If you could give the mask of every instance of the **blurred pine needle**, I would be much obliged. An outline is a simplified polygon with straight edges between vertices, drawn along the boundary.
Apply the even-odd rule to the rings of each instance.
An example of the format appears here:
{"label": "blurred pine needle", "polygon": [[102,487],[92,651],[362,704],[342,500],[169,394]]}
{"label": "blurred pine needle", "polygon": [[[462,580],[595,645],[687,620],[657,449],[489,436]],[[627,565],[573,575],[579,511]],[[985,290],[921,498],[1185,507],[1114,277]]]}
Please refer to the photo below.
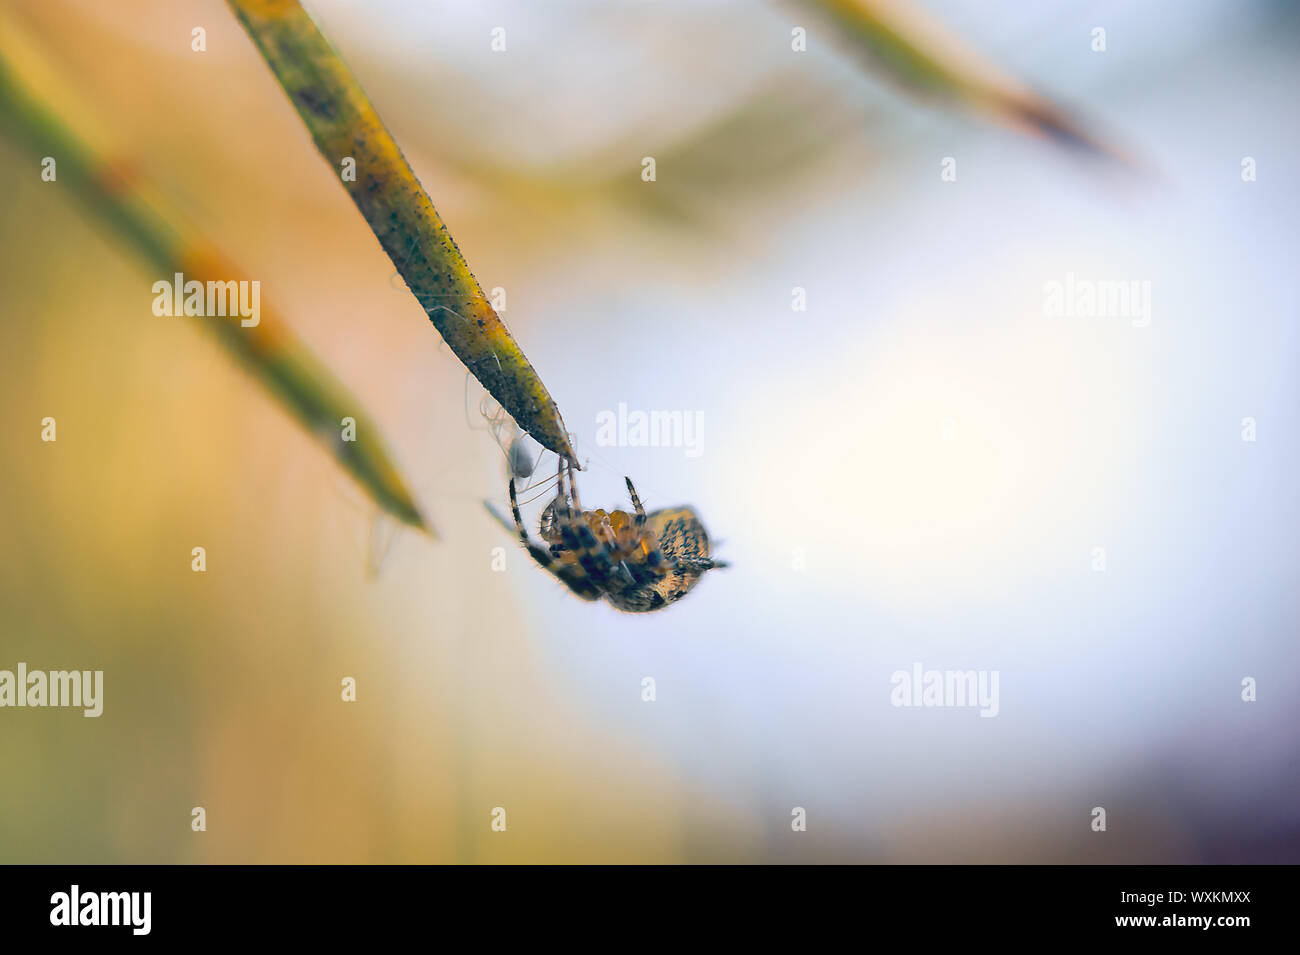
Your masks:
{"label": "blurred pine needle", "polygon": [[466,367],[525,431],[554,453],[571,460],[576,458],[555,402],[483,292],[419,181],[358,82],[296,0],[228,0],[310,133],[322,157],[340,174],[347,158],[355,161],[355,177],[340,176],[341,182],[437,330]]}
{"label": "blurred pine needle", "polygon": [[976,108],[1007,124],[1047,138],[1063,146],[1094,157],[1103,157],[1129,164],[1129,160],[1114,147],[1095,137],[1064,109],[1026,87],[973,50],[911,3],[900,0],[808,0],[811,6],[822,11],[838,27],[838,35],[855,51],[862,53],[873,66],[900,85],[954,105]]}
{"label": "blurred pine needle", "polygon": [[[96,126],[29,38],[10,21],[0,24],[0,128],[37,157],[54,157],[58,184],[67,186],[85,206],[135,250],[157,277],[171,281],[174,273],[183,273],[187,280],[234,282],[246,279],[218,248],[184,222],[184,218],[131,174],[129,161],[110,159],[87,139],[86,129]],[[289,330],[273,307],[263,302],[258,325],[243,327],[238,316],[196,318],[197,325],[211,330],[223,347],[240,361],[256,381],[273,394],[386,511],[408,525],[436,536],[418,509],[376,426],[359,401]],[[355,419],[355,440],[341,440],[343,418]]]}

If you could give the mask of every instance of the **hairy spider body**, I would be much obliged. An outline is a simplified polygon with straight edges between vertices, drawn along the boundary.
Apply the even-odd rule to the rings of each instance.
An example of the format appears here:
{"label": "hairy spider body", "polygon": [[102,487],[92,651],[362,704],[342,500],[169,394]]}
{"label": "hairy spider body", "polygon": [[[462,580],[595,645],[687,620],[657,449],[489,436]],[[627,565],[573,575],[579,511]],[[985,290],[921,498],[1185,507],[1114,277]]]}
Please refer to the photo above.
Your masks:
{"label": "hairy spider body", "polygon": [[[571,475],[567,494],[561,465],[558,494],[542,512],[539,530],[543,543],[532,541],[519,514],[514,478],[510,479],[509,490],[514,529],[532,558],[585,601],[604,598],[617,609],[629,612],[648,612],[662,608],[686,595],[706,570],[727,565],[711,558],[708,534],[698,517],[690,507],[666,508],[647,514],[629,477],[626,481],[634,512],[581,509]],[[511,524],[492,512],[509,531]]]}

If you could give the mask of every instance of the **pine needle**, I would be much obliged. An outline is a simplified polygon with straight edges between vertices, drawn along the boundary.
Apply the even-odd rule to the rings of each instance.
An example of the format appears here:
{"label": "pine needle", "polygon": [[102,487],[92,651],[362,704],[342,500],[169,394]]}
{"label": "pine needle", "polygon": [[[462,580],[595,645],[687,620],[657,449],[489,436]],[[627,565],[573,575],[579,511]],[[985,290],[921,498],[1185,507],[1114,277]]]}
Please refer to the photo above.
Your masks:
{"label": "pine needle", "polygon": [[308,129],[322,156],[338,174],[347,158],[355,161],[355,177],[339,179],[384,249],[444,340],[486,390],[543,446],[569,460],[576,458],[555,402],[483,292],[421,184],[359,84],[297,0],[227,0]]}

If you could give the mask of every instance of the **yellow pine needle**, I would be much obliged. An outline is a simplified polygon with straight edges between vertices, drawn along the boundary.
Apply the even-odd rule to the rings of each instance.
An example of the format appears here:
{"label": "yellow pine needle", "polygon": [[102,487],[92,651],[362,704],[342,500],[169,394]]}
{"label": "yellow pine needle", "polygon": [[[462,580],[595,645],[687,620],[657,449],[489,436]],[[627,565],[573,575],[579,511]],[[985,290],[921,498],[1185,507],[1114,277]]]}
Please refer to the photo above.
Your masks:
{"label": "yellow pine needle", "polygon": [[[55,157],[58,184],[63,185],[134,250],[158,276],[170,282],[175,272],[197,281],[239,281],[245,278],[213,244],[184,224],[184,219],[128,172],[130,163],[110,160],[84,137],[96,125],[68,92],[29,39],[12,22],[0,24],[0,128],[37,157]],[[220,343],[243,364],[255,381],[272,393],[384,509],[403,522],[435,537],[388,453],[378,429],[357,400],[289,330],[273,307],[263,304],[258,325],[243,327],[239,316],[202,318],[202,327],[211,329]],[[356,441],[341,441],[342,418],[354,418]]]}
{"label": "yellow pine needle", "polygon": [[296,0],[227,0],[308,129],[321,155],[337,173],[347,157],[355,160],[355,180],[339,179],[436,329],[466,367],[526,432],[564,459],[576,458],[557,407],[541,380],[489,302],[422,186],[358,82]]}

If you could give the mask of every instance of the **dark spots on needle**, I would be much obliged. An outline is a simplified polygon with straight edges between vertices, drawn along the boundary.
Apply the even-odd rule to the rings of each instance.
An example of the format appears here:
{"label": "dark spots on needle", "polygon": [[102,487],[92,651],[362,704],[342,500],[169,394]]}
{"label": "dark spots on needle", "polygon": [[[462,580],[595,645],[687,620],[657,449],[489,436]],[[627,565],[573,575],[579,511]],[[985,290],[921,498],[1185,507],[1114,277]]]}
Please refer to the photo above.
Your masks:
{"label": "dark spots on needle", "polygon": [[329,120],[334,118],[334,108],[328,99],[318,96],[312,89],[300,89],[295,97],[300,104],[314,115],[323,119]]}

